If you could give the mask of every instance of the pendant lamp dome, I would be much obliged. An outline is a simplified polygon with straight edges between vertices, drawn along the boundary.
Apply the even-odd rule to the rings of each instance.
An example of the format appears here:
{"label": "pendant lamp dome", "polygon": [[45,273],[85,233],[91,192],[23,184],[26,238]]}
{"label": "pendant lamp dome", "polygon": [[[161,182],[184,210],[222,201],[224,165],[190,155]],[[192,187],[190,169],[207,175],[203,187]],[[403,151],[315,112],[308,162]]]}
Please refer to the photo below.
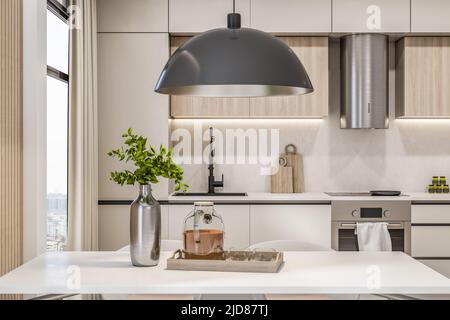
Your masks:
{"label": "pendant lamp dome", "polygon": [[228,15],[228,27],[211,30],[194,37],[181,46],[168,61],[157,83],[155,91],[162,94],[211,97],[248,97],[297,95],[309,93],[314,90],[306,70],[297,56],[285,43],[271,35],[258,30],[247,28],[241,28],[240,15],[233,13]]}

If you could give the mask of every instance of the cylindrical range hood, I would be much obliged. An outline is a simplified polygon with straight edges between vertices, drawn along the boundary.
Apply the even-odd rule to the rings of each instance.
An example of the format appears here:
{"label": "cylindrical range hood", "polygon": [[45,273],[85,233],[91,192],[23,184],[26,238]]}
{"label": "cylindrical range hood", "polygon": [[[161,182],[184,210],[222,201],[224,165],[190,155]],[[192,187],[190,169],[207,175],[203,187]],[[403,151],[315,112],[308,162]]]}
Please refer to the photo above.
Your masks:
{"label": "cylindrical range hood", "polygon": [[341,128],[346,129],[387,129],[389,125],[388,112],[388,40],[387,36],[379,34],[357,34],[346,36],[341,39]]}

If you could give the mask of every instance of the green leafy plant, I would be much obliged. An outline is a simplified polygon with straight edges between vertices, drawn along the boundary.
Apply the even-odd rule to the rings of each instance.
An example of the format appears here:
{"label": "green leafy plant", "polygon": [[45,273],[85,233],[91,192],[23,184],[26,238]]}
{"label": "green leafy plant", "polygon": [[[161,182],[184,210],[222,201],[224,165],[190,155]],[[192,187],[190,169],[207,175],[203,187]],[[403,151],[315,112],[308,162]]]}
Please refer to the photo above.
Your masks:
{"label": "green leafy plant", "polygon": [[109,152],[108,155],[121,161],[132,162],[137,169],[133,171],[127,170],[119,172],[115,171],[111,173],[111,180],[123,186],[124,184],[133,185],[137,182],[141,185],[154,184],[160,183],[158,177],[163,177],[175,181],[175,190],[185,192],[189,186],[183,182],[183,170],[172,161],[173,149],[167,149],[161,145],[158,150],[151,146],[147,147],[147,138],[142,136],[133,134],[131,127],[122,137],[125,141],[123,146],[116,150]]}

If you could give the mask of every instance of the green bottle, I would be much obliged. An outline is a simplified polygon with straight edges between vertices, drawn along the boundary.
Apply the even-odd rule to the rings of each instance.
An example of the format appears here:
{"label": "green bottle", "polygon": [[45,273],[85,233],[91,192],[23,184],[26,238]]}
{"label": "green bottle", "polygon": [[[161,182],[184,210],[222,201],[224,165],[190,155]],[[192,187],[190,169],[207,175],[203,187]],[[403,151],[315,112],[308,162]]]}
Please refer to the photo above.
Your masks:
{"label": "green bottle", "polygon": [[431,183],[428,187],[428,192],[433,194],[436,193],[436,185],[432,184]]}
{"label": "green bottle", "polygon": [[437,176],[433,176],[432,180],[432,184],[436,186],[439,185],[439,177]]}

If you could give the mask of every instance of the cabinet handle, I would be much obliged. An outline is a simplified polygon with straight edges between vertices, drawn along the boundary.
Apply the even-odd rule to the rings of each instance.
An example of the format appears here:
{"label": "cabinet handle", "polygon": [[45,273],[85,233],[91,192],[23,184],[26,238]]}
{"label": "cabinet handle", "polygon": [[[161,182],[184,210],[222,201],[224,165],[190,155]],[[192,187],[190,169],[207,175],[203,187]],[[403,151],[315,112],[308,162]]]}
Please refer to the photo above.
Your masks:
{"label": "cabinet handle", "polygon": [[[339,225],[343,228],[356,228],[357,226],[357,224],[355,223],[342,223]],[[403,224],[401,223],[388,223],[388,228],[399,228],[403,227]]]}

